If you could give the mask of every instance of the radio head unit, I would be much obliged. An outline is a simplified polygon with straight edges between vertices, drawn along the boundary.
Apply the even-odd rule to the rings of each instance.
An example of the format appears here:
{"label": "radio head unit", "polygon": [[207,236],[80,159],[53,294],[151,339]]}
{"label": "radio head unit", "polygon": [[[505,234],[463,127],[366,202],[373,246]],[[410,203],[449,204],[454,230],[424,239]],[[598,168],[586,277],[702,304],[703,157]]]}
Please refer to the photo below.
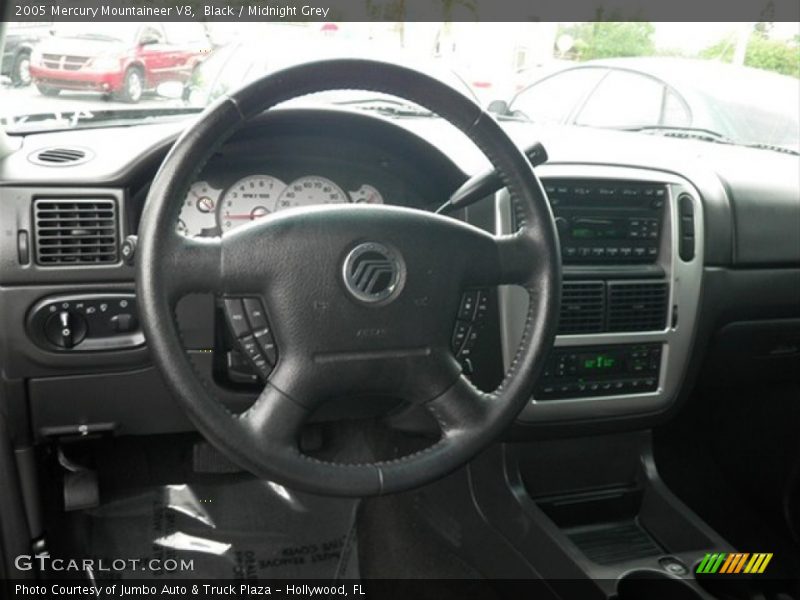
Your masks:
{"label": "radio head unit", "polygon": [[654,263],[658,257],[663,225],[663,218],[667,197],[667,186],[663,184],[633,183],[627,182],[559,180],[545,179],[544,186],[555,217],[561,246],[562,259],[565,264],[630,263]]}

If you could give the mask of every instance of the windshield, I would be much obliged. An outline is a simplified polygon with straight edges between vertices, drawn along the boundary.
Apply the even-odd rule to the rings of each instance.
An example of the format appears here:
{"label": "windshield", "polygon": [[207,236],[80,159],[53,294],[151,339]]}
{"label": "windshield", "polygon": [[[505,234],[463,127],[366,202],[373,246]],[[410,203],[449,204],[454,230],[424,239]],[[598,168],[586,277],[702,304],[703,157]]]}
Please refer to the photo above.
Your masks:
{"label": "windshield", "polygon": [[[704,140],[798,149],[800,134],[800,53],[796,23],[475,23],[471,22],[269,23],[121,23],[77,22],[48,24],[10,23],[7,27],[0,92],[0,116],[9,132],[144,123],[163,118],[183,118],[256,78],[298,62],[335,57],[369,57],[407,64],[442,80],[496,114],[498,118],[556,125],[621,129],[649,135],[674,133],[679,129]],[[317,96],[311,101],[390,112],[397,116],[429,117],[424,110],[371,93],[353,91]]]}
{"label": "windshield", "polygon": [[86,23],[67,22],[69,23],[55,23],[51,29],[51,34],[55,37],[89,40],[114,41],[126,43],[130,43],[134,42],[136,34],[140,28],[138,24],[134,23],[106,22],[93,25]]}

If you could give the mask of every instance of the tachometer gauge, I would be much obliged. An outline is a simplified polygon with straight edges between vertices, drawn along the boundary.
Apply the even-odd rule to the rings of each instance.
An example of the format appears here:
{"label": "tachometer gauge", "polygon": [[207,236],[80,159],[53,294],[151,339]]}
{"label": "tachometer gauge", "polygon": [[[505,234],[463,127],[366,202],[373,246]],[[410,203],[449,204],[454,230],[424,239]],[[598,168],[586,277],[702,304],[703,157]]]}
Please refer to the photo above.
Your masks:
{"label": "tachometer gauge", "polygon": [[239,180],[230,187],[223,197],[219,212],[219,224],[223,233],[267,215],[275,211],[276,202],[286,187],[285,183],[274,177],[267,175],[252,175]]}
{"label": "tachometer gauge", "polygon": [[358,190],[349,192],[352,203],[371,204],[384,204],[383,198],[379,191],[374,187],[365,183]]}
{"label": "tachometer gauge", "polygon": [[194,237],[206,234],[212,235],[216,227],[216,208],[221,190],[211,188],[205,180],[194,183],[189,189],[181,209],[177,226],[178,232],[187,237]]}
{"label": "tachometer gauge", "polygon": [[276,211],[293,207],[341,203],[348,202],[348,197],[341,188],[331,181],[323,177],[315,176],[307,176],[298,179],[289,184],[281,195],[276,205]]}

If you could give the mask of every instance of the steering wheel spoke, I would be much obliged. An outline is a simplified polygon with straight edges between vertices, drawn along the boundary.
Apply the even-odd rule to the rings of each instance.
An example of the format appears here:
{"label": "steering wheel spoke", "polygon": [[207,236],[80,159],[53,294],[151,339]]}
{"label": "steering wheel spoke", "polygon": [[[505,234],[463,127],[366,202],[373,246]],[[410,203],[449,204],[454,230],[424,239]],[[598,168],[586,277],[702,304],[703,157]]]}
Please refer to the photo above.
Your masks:
{"label": "steering wheel spoke", "polygon": [[481,422],[487,417],[491,406],[488,396],[476,388],[465,376],[461,375],[450,387],[436,397],[423,404],[424,408],[435,418],[441,429],[443,437],[448,439],[456,437],[480,426]]}
{"label": "steering wheel spoke", "polygon": [[221,266],[222,250],[221,238],[189,238],[176,233],[172,237],[169,250],[159,257],[159,263],[156,267],[164,273],[160,281],[171,302],[175,302],[184,295],[195,292],[211,292],[220,290],[222,286],[222,270]]}
{"label": "steering wheel spoke", "polygon": [[241,422],[248,435],[252,437],[259,445],[278,448],[284,450],[297,449],[297,441],[302,427],[309,414],[309,410],[302,406],[285,393],[273,385],[268,383],[252,406],[246,411],[237,417]]}

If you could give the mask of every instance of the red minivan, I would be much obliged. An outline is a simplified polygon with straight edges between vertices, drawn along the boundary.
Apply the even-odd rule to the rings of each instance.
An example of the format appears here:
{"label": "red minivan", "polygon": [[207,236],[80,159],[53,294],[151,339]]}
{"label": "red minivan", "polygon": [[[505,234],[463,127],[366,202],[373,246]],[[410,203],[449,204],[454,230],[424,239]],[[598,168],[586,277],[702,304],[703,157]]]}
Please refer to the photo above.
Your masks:
{"label": "red minivan", "polygon": [[31,56],[30,72],[33,81],[42,95],[55,96],[62,90],[93,91],[104,93],[126,102],[137,103],[141,98],[143,93],[167,81],[185,82],[191,75],[193,70],[210,52],[211,46],[203,26],[198,23],[98,23],[97,29],[77,28],[65,23],[52,36],[41,41],[34,49]]}

